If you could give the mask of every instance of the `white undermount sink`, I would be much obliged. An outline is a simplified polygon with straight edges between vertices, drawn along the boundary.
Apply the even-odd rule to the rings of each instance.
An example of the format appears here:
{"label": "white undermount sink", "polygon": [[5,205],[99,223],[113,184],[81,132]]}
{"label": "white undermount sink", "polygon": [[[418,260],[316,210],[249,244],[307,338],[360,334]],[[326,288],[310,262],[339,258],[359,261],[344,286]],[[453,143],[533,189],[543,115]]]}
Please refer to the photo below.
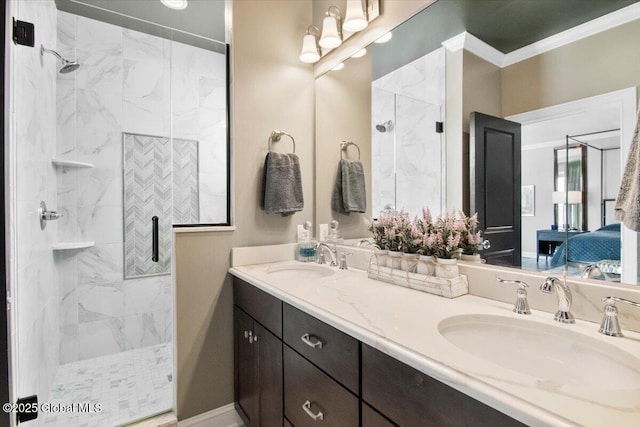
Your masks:
{"label": "white undermount sink", "polygon": [[283,279],[314,279],[327,277],[335,273],[333,269],[324,265],[299,263],[300,264],[290,264],[270,267],[267,271],[267,274],[272,277]]}
{"label": "white undermount sink", "polygon": [[533,321],[502,316],[486,315],[460,315],[447,318],[438,325],[439,334],[461,350],[486,361],[517,372],[535,377],[547,384],[550,388],[568,386],[614,390],[640,389],[640,359],[616,347],[589,336],[570,330],[570,325],[551,326]]}

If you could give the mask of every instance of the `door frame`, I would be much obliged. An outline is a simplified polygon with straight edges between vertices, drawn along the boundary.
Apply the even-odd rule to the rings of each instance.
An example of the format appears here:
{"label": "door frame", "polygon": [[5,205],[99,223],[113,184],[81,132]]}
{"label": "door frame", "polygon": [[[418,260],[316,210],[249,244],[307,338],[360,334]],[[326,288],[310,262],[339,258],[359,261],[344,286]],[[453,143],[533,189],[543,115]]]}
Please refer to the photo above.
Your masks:
{"label": "door frame", "polygon": [[[10,206],[9,197],[10,191],[8,178],[10,170],[9,166],[10,128],[9,124],[10,118],[10,102],[9,65],[13,61],[9,57],[11,50],[9,45],[11,38],[9,34],[12,28],[9,24],[11,17],[11,1],[6,1],[2,7],[2,48],[3,60],[0,74],[3,82],[2,103],[4,110],[0,123],[2,131],[3,147],[0,153],[0,169],[4,182],[0,189],[0,196],[2,200],[2,208],[0,212],[0,224],[2,243],[0,251],[0,292],[2,300],[0,304],[0,317],[2,321],[0,328],[0,399],[1,403],[13,402],[12,387],[15,372],[12,355],[10,341],[13,335],[11,331],[12,327],[12,322],[10,318],[12,314],[8,309],[8,303],[10,299],[9,263],[10,249],[10,241],[7,237],[7,231],[10,230],[9,219]],[[0,426],[7,426],[14,425],[15,420],[10,414],[3,411],[0,414]]]}
{"label": "door frame", "polygon": [[[637,102],[637,90],[635,86],[627,88],[552,106],[526,112],[505,117],[505,119],[520,122],[523,126],[548,120],[578,114],[604,106],[618,106],[620,113],[620,146],[621,166],[626,164],[626,158],[630,148],[636,124]],[[638,254],[638,238],[637,233],[623,226],[621,230],[621,252],[622,270],[621,283],[638,283],[638,268],[637,264]],[[624,172],[624,167],[620,167],[620,179]]]}

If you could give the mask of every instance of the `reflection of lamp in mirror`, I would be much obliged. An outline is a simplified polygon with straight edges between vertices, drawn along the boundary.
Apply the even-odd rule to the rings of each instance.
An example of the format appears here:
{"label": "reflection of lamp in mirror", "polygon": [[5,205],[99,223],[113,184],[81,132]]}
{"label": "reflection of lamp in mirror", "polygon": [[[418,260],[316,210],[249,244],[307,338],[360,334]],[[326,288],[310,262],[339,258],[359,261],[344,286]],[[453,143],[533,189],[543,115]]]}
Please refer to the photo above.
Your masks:
{"label": "reflection of lamp in mirror", "polygon": [[364,29],[368,26],[368,23],[364,8],[363,7],[362,0],[347,0],[347,4],[345,16],[343,26],[343,30],[350,32],[356,32],[360,31]]}
{"label": "reflection of lamp in mirror", "polygon": [[368,49],[364,48],[362,49],[361,49],[352,55],[351,58],[360,58],[366,55]]}
{"label": "reflection of lamp in mirror", "polygon": [[320,55],[318,46],[317,41],[317,37],[320,33],[319,29],[315,26],[308,26],[307,32],[303,39],[303,44],[299,60],[305,63],[315,63],[320,59]]}
{"label": "reflection of lamp in mirror", "polygon": [[563,209],[562,218],[567,220],[569,222],[563,224],[559,231],[563,231],[577,229],[577,224],[578,220],[577,215],[577,210],[573,209],[571,211],[571,219],[567,218],[567,205],[576,205],[582,203],[582,191],[569,191],[568,193],[563,191],[554,191],[552,195],[552,200],[554,204],[562,205]]}
{"label": "reflection of lamp in mirror", "polygon": [[392,38],[392,33],[390,32],[388,32],[373,42],[377,44],[385,43],[391,40]]}
{"label": "reflection of lamp in mirror", "polygon": [[340,30],[342,17],[339,9],[332,5],[327,11],[324,20],[323,18],[322,33],[319,41],[319,45],[324,48],[331,49],[338,47],[342,44],[342,35]]}
{"label": "reflection of lamp in mirror", "polygon": [[188,1],[186,0],[160,0],[162,4],[169,8],[176,10],[180,10],[185,9],[188,5]]}

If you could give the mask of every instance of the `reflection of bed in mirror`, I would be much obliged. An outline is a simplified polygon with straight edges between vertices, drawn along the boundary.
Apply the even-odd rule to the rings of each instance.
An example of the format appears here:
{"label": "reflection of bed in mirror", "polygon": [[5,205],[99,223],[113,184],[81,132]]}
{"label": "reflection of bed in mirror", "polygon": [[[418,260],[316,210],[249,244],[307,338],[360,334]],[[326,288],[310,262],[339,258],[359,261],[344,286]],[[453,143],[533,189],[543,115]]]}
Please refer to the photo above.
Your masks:
{"label": "reflection of bed in mirror", "polygon": [[550,263],[550,267],[554,268],[565,264],[565,255],[567,251],[567,243],[569,249],[568,263],[588,264],[595,264],[606,260],[611,261],[620,261],[621,257],[621,242],[620,223],[604,226],[592,232],[580,234],[569,238],[567,242],[562,243],[557,249]]}

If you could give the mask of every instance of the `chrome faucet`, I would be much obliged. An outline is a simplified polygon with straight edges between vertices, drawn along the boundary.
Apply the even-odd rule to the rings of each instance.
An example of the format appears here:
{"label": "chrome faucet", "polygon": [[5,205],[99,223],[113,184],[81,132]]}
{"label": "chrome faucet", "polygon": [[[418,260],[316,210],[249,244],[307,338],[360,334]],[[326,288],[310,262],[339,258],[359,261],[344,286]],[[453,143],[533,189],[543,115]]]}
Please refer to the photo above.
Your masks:
{"label": "chrome faucet", "polygon": [[559,322],[570,324],[575,323],[575,320],[573,316],[570,312],[572,301],[572,295],[570,290],[566,283],[555,277],[547,277],[544,282],[540,286],[540,290],[545,293],[552,293],[555,291],[558,303],[558,310],[555,314],[553,319]]}
{"label": "chrome faucet", "polygon": [[340,259],[339,268],[341,270],[348,270],[347,257],[349,255],[353,255],[353,253],[349,252],[343,252],[341,255]]}
{"label": "chrome faucet", "polygon": [[624,298],[608,296],[601,299],[605,302],[604,315],[599,331],[601,333],[608,336],[623,337],[623,336],[618,319],[618,311],[615,305],[616,302],[622,302],[640,308],[640,304],[636,302],[625,299]]}
{"label": "chrome faucet", "polygon": [[595,264],[589,264],[589,265],[585,267],[582,273],[581,277],[585,279],[589,279],[592,277],[598,277],[603,276],[603,274],[599,267]]}
{"label": "chrome faucet", "polygon": [[527,315],[531,314],[527,299],[527,293],[526,289],[528,286],[525,282],[517,280],[505,280],[497,277],[497,281],[501,283],[511,284],[515,284],[519,286],[517,293],[517,299],[513,311],[518,314],[522,314]]}
{"label": "chrome faucet", "polygon": [[324,264],[325,262],[324,252],[325,250],[329,252],[331,260],[330,265],[334,267],[338,266],[337,259],[337,249],[334,244],[333,247],[328,244],[324,242],[319,242],[316,247],[317,251],[319,252],[318,257],[318,264]]}

